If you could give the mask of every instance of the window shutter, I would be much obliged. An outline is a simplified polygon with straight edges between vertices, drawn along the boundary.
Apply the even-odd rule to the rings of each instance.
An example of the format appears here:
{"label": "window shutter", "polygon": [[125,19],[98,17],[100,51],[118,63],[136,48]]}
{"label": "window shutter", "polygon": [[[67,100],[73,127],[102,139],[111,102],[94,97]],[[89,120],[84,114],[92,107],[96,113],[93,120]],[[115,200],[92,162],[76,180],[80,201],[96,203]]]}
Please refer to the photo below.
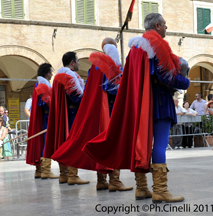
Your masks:
{"label": "window shutter", "polygon": [[7,18],[12,18],[12,4],[11,0],[2,0],[2,17]]}
{"label": "window shutter", "polygon": [[142,8],[143,20],[144,22],[144,20],[146,16],[146,15],[150,13],[149,4],[149,2],[142,2]]}
{"label": "window shutter", "polygon": [[94,13],[94,0],[86,0],[86,24],[95,24]]}
{"label": "window shutter", "polygon": [[76,0],[76,22],[79,23],[84,23],[85,11],[84,4],[84,0]]}
{"label": "window shutter", "polygon": [[[204,28],[211,23],[211,10],[209,9],[204,9]],[[210,32],[209,34],[211,34]]]}
{"label": "window shutter", "polygon": [[151,3],[151,12],[156,13],[158,13],[158,3]]}
{"label": "window shutter", "polygon": [[203,19],[203,9],[201,8],[197,8],[197,32],[200,34],[204,34],[203,28],[204,30]]}
{"label": "window shutter", "polygon": [[23,0],[14,0],[14,18],[19,18],[20,19],[24,18],[24,14],[23,7],[24,9],[23,5],[24,6],[23,4]]}

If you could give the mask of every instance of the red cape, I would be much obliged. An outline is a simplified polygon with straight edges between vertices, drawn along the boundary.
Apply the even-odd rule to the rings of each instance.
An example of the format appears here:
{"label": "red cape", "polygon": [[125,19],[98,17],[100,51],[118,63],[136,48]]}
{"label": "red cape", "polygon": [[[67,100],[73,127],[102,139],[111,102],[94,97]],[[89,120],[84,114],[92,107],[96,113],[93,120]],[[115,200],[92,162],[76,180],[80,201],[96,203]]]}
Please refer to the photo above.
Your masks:
{"label": "red cape", "polygon": [[106,129],[108,125],[109,121],[109,109],[107,93],[102,90],[102,86],[103,74],[100,70],[96,70],[94,65],[92,65],[83,96],[81,103],[67,140],[53,155],[51,158],[59,162],[73,167],[91,170],[102,172],[102,173],[111,172],[112,170],[99,165],[88,156],[81,151],[82,147],[90,140],[95,137]]}
{"label": "red cape", "polygon": [[[29,137],[33,135],[42,131],[42,107],[38,106],[38,96],[34,87],[33,93],[32,102],[30,119],[29,123],[28,136]],[[40,160],[42,153],[44,145],[44,138],[43,134],[27,141],[27,148],[26,163],[32,165],[40,165]]]}
{"label": "red cape", "polygon": [[125,66],[122,79],[115,102],[108,129],[87,143],[82,150],[90,156],[93,160],[102,165],[116,169],[130,169],[134,172],[149,172],[149,166],[152,152],[153,120],[153,107],[149,60],[146,52],[139,48],[137,50],[134,46],[128,55]]}
{"label": "red cape", "polygon": [[[64,88],[64,87],[65,86],[58,82],[56,78],[55,78],[53,83],[51,99],[51,100],[48,123],[45,146],[44,155],[45,158],[51,158],[51,157],[56,150],[62,145],[67,138],[69,133],[68,122],[67,104],[66,95]],[[63,74],[60,75],[63,76]]]}

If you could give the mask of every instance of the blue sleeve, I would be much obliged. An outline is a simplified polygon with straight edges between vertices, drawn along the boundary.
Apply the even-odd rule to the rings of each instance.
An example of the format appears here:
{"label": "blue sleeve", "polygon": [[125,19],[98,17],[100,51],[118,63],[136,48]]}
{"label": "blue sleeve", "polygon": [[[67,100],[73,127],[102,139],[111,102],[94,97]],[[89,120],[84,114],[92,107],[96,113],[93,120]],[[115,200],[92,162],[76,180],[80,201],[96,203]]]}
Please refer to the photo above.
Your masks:
{"label": "blue sleeve", "polygon": [[49,111],[49,107],[43,100],[42,102],[40,95],[38,101],[38,106],[40,106],[44,108],[44,109]]}
{"label": "blue sleeve", "polygon": [[26,108],[29,110],[31,110],[32,101],[31,97],[30,99],[28,99],[25,105],[25,109]]}
{"label": "blue sleeve", "polygon": [[73,93],[69,95],[68,95],[72,102],[78,104],[79,106],[83,95],[77,95],[75,91],[74,93]]}
{"label": "blue sleeve", "polygon": [[183,76],[179,74],[175,75],[176,76],[171,79],[169,79],[170,77],[163,74],[163,72],[159,69],[157,60],[158,59],[154,58],[150,60],[150,73],[153,74],[155,73],[160,81],[169,86],[176,89],[182,89],[184,90],[188,88],[190,84],[190,81],[186,78]]}
{"label": "blue sleeve", "polygon": [[104,74],[103,79],[103,83],[102,88],[103,90],[108,92],[109,94],[116,95],[118,91],[119,86],[117,85],[112,84],[111,82],[107,80],[106,76]]}

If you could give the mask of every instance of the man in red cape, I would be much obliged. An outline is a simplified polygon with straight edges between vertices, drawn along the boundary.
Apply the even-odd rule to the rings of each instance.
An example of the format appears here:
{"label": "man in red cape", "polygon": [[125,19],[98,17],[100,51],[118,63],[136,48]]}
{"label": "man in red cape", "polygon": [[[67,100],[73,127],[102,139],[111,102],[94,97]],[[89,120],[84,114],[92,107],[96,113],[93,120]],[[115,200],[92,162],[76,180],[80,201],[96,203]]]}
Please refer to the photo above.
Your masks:
{"label": "man in red cape", "polygon": [[[152,158],[151,170],[153,175],[153,191],[152,198],[153,202],[177,202],[185,200],[182,196],[173,196],[167,189],[167,167],[165,154],[168,142],[170,127],[177,122],[174,104],[172,96],[173,94],[173,88],[183,89],[187,89],[190,83],[189,80],[181,75],[181,63],[178,57],[173,54],[167,42],[164,39],[167,27],[163,18],[159,13],[152,13],[147,15],[144,22],[146,33],[141,37],[135,37],[129,40],[129,45],[131,49],[127,58],[120,87],[117,96],[109,124],[108,129],[87,143],[82,150],[98,163],[116,169],[130,169],[135,172],[137,186],[135,195],[137,199],[149,198],[151,194],[147,188],[147,181],[144,173],[149,172],[151,156]],[[152,138],[154,135],[154,142],[152,151]]]}
{"label": "man in red cape", "polygon": [[[37,79],[38,81],[35,85],[34,91],[33,92],[32,105],[29,125],[28,136],[29,137],[38,133],[47,128],[48,119],[49,113],[49,109],[51,94],[51,85],[49,82],[52,76],[52,67],[49,63],[44,63],[39,66],[38,71],[38,75]],[[45,147],[46,133],[36,137],[27,141],[27,148],[26,163],[32,165],[36,165],[35,178],[40,178],[44,179],[49,178],[58,178],[60,177],[55,175],[50,171],[51,163],[51,158],[42,159],[44,148]]]}
{"label": "man in red cape", "polygon": [[[50,110],[49,119],[47,130],[47,137],[44,154],[44,158],[50,158],[54,153],[66,140],[68,136],[78,110],[78,108],[82,98],[84,85],[84,82],[77,73],[79,64],[78,58],[75,52],[68,52],[63,55],[62,60],[64,66],[58,72],[54,79],[52,91],[51,104]],[[78,184],[86,184],[90,181],[85,181],[79,178],[78,174],[78,169],[70,166],[66,167],[66,166],[59,165],[60,169],[60,174],[59,183],[68,183],[69,185]]]}
{"label": "man in red cape", "polygon": [[[104,38],[102,47],[107,55],[98,52],[92,53],[89,59],[93,64],[90,70],[81,104],[68,138],[66,142],[56,151],[52,157],[54,160],[67,165],[90,170],[98,171],[97,175],[98,179],[96,188],[99,190],[109,188],[109,191],[124,191],[134,189],[131,187],[125,187],[119,179],[120,171],[118,170],[114,170],[101,166],[81,151],[82,147],[89,141],[107,128],[109,120],[109,113],[111,113],[112,107],[117,91],[121,73],[120,69],[121,67],[119,58],[119,54],[117,49],[115,40],[111,38]],[[109,186],[106,180],[106,173],[109,172],[110,182]],[[111,80],[114,78],[112,85],[107,79]]]}

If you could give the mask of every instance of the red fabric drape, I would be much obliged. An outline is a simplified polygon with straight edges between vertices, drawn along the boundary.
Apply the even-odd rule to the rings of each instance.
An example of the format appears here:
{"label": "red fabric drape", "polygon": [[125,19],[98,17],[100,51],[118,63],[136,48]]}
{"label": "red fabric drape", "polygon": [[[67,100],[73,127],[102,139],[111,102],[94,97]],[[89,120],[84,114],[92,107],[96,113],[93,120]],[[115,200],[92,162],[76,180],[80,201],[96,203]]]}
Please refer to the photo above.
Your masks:
{"label": "red fabric drape", "polygon": [[87,155],[81,151],[82,147],[90,140],[106,129],[108,125],[109,119],[109,107],[108,102],[107,93],[102,90],[102,84],[103,74],[100,70],[96,70],[94,65],[92,65],[82,100],[75,119],[68,137],[67,141],[63,143],[51,158],[63,164],[74,167],[79,168],[98,171],[104,173],[113,171],[112,170],[99,165],[94,161]]}
{"label": "red fabric drape", "polygon": [[109,124],[108,129],[87,143],[82,150],[90,156],[93,160],[102,165],[116,169],[130,169],[134,172],[148,172],[152,149],[153,118],[153,109],[152,92],[150,76],[150,67],[148,57],[146,52],[139,48],[137,50],[134,46],[128,55],[125,66],[122,79],[116,99]]}
{"label": "red fabric drape", "polygon": [[56,80],[58,79],[54,79],[52,90],[51,101],[47,130],[45,148],[44,153],[44,157],[47,158],[51,158],[51,157],[56,150],[64,143],[67,138],[69,133],[68,122],[67,103],[66,98],[66,94],[64,88],[65,87]]}
{"label": "red fabric drape", "polygon": [[[38,107],[38,96],[35,89],[34,88],[33,93],[32,102],[30,119],[28,133],[28,137],[32,136],[33,135],[42,131],[42,109],[39,105]],[[32,139],[27,141],[27,146],[26,163],[32,165],[40,165],[40,159],[44,145],[44,136],[43,134],[41,135],[36,137]]]}

